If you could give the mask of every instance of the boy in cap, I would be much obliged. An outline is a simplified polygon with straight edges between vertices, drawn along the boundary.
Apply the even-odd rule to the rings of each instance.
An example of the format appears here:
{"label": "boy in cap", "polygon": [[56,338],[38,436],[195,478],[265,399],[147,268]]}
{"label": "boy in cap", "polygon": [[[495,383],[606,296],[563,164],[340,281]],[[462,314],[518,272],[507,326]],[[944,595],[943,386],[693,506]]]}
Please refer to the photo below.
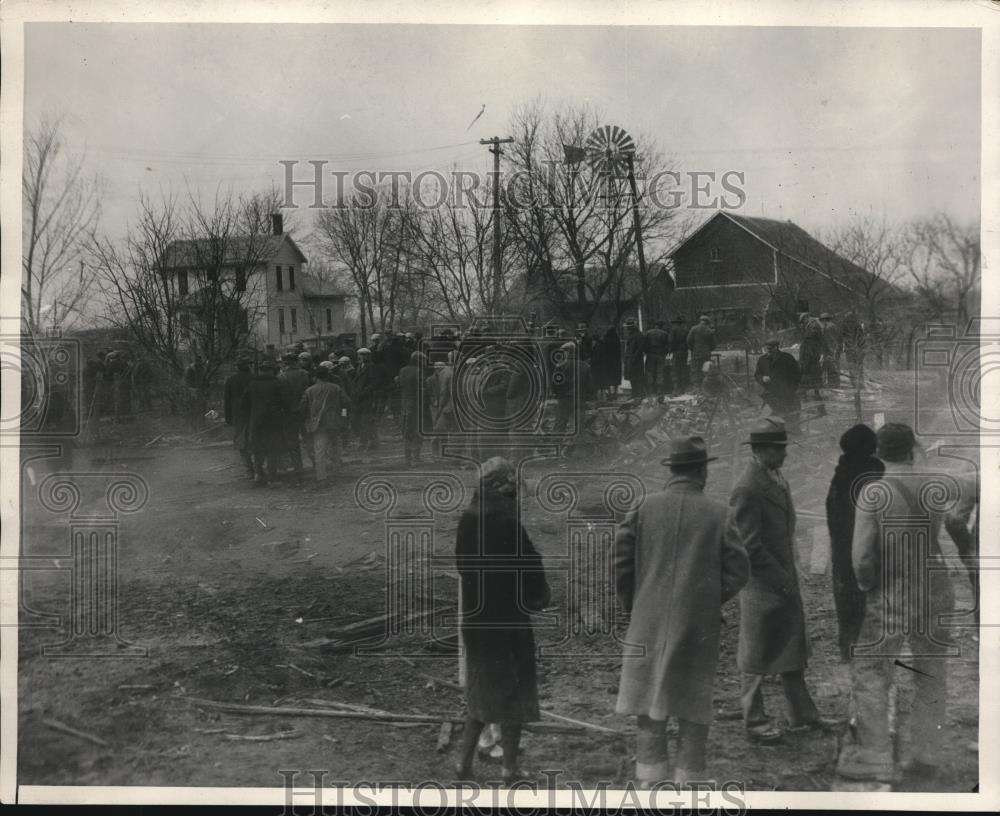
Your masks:
{"label": "boy in cap", "polygon": [[[734,516],[724,504],[704,495],[710,460],[703,438],[695,436],[672,441],[670,456],[661,462],[671,469],[665,492],[648,497],[639,509],[629,512],[617,530],[614,553],[616,593],[630,620],[625,642],[642,648],[642,653],[624,657],[616,712],[637,715],[639,732],[636,760],[636,778],[641,788],[671,779],[680,786],[704,777],[708,731],[713,716],[712,691],[719,650],[720,624],[719,606],[737,594],[749,577],[749,563]],[[672,773],[669,768],[666,731],[667,717],[679,718],[680,741]]]}
{"label": "boy in cap", "polygon": [[[948,658],[956,656],[944,618],[954,607],[954,589],[940,549],[939,534],[944,513],[954,492],[952,481],[919,473],[914,468],[915,435],[908,425],[888,422],[877,432],[877,454],[886,467],[881,480],[861,491],[852,541],[852,561],[859,588],[866,593],[865,619],[852,654],[851,673],[857,720],[854,742],[843,746],[836,772],[847,779],[895,782],[899,771],[912,771],[927,777],[938,769],[941,746],[947,745],[946,716]],[[898,768],[889,727],[889,698],[895,666],[903,657],[915,688],[910,715],[910,739]],[[909,646],[905,659],[903,648]]]}

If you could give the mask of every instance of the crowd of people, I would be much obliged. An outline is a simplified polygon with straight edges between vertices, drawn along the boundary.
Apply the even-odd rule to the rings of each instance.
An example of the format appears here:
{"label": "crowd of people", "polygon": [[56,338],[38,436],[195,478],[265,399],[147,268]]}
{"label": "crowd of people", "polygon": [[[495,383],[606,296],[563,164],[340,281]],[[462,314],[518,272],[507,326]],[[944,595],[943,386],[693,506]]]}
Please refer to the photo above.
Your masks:
{"label": "crowd of people", "polygon": [[[790,441],[783,420],[772,416],[759,420],[749,431],[750,462],[732,490],[728,505],[704,495],[712,456],[700,436],[674,440],[664,463],[671,473],[664,491],[650,496],[620,522],[613,550],[615,592],[629,619],[615,711],[637,717],[636,786],[712,784],[708,763],[708,735],[715,712],[713,688],[720,651],[720,607],[736,596],[740,609],[736,668],[742,675],[739,703],[747,740],[761,745],[782,742],[789,730],[841,733],[837,773],[845,779],[884,784],[899,781],[903,774],[933,775],[940,766],[945,745],[948,666],[953,634],[944,621],[954,606],[954,592],[942,556],[939,533],[944,524],[964,557],[978,552],[977,485],[964,483],[960,500],[949,510],[936,511],[921,500],[932,478],[915,463],[921,452],[910,426],[889,422],[876,432],[864,424],[850,428],[839,441],[843,452],[832,479],[827,500],[840,659],[849,664],[852,692],[847,710],[821,713],[812,697],[806,677],[811,645],[794,551],[796,516],[792,493],[782,471]],[[468,708],[462,755],[454,771],[462,779],[471,777],[477,741],[488,724],[499,733],[505,781],[531,776],[517,765],[522,724],[539,719],[531,613],[544,609],[550,597],[542,560],[518,516],[516,469],[499,456],[482,464],[479,489],[457,527],[456,560],[461,581],[460,628],[466,656],[465,685]],[[895,734],[890,686],[903,656],[916,685],[909,708],[909,740]],[[776,674],[786,703],[784,725],[764,710],[763,683]],[[668,720],[677,720],[676,751],[669,751]],[[927,538],[919,545],[912,534],[919,526]],[[968,573],[975,593],[978,585],[971,561]],[[892,534],[902,523],[912,535]],[[896,709],[907,709],[897,696]]]}

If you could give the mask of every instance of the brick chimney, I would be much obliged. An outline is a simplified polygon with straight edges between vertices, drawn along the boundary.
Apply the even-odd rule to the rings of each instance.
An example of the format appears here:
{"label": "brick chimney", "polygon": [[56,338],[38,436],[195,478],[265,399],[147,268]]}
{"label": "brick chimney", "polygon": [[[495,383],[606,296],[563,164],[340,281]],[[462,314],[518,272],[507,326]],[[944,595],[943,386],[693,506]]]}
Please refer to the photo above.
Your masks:
{"label": "brick chimney", "polygon": [[275,236],[279,236],[283,235],[283,216],[279,213],[275,213],[271,215],[272,223],[272,234]]}

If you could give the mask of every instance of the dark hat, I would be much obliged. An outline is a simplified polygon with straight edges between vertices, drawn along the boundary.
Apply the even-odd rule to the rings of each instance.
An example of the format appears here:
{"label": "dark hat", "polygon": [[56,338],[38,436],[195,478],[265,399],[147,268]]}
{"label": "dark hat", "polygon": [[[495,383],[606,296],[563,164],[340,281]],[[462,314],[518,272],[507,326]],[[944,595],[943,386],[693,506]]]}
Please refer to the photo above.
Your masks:
{"label": "dark hat", "polygon": [[692,436],[672,439],[670,445],[670,453],[668,457],[661,460],[661,464],[669,466],[690,465],[705,463],[715,460],[719,457],[709,457],[705,440],[700,436]]}
{"label": "dark hat", "polygon": [[764,345],[765,347],[776,346],[780,346],[780,342],[779,338],[775,337],[770,337],[765,340]]}
{"label": "dark hat", "polygon": [[757,421],[750,427],[750,439],[743,444],[766,444],[785,445],[789,444],[784,421],[778,417],[771,416]]}
{"label": "dark hat", "polygon": [[809,312],[800,312],[798,318],[799,323],[803,323],[806,319],[810,317],[810,316]]}
{"label": "dark hat", "polygon": [[909,458],[917,444],[914,433],[911,427],[902,423],[887,423],[877,431],[877,456],[887,462],[898,462],[905,461]]}
{"label": "dark hat", "polygon": [[877,445],[877,436],[874,430],[864,424],[857,424],[849,429],[840,437],[839,444],[845,454],[857,456],[874,455]]}
{"label": "dark hat", "polygon": [[294,352],[287,352],[282,355],[282,360],[290,362],[294,362],[298,359],[298,355]]}

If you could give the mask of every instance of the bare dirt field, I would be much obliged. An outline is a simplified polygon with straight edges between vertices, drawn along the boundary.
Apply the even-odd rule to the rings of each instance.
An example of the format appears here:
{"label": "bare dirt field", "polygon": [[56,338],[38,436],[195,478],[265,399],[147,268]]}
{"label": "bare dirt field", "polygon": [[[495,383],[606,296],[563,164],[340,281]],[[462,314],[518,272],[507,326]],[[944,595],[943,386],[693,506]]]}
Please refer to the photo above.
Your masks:
{"label": "bare dirt field", "polygon": [[[146,652],[132,657],[124,644],[96,657],[45,655],[41,647],[64,640],[71,617],[69,512],[44,508],[37,493],[52,467],[37,459],[22,474],[22,542],[33,569],[23,571],[19,673],[18,782],[53,785],[282,786],[281,770],[328,769],[328,780],[449,781],[459,734],[444,753],[435,751],[441,719],[463,715],[456,656],[449,647],[456,584],[448,563],[460,509],[450,509],[414,520],[428,505],[427,486],[437,474],[451,472],[470,490],[474,471],[435,463],[405,470],[399,444],[390,438],[376,455],[348,452],[345,467],[326,485],[280,481],[262,489],[250,485],[220,429],[194,444],[142,446],[158,432],[141,419],[113,444],[78,450],[73,472],[87,472],[78,512],[100,507],[108,482],[131,472],[149,487],[143,508],[119,515],[117,609],[119,637]],[[608,612],[609,593],[591,601],[598,615],[583,614],[564,567],[570,530],[606,530],[599,517],[605,488],[616,472],[639,478],[649,493],[665,481],[657,456],[632,460],[582,457],[530,462],[524,471],[523,522],[547,562],[554,594],[550,617],[538,623],[540,690],[543,709],[610,730],[576,730],[551,717],[524,738],[525,768],[560,772],[557,785],[622,785],[632,776],[633,723],[613,713],[621,656],[622,622]],[[824,714],[847,716],[848,670],[837,658],[835,619],[825,550],[823,501],[837,455],[836,438],[851,423],[845,410],[831,405],[830,413],[809,423],[809,441],[792,448],[786,469],[800,512],[798,539],[801,578],[813,654],[806,677]],[[723,609],[725,624],[715,692],[717,715],[710,736],[710,765],[714,779],[741,781],[751,790],[826,791],[833,785],[837,736],[811,732],[791,733],[777,746],[748,745],[739,718],[735,646],[739,609],[732,602]],[[424,567],[391,568],[387,561],[394,523],[420,527],[433,537],[433,605],[439,608],[431,628],[396,634],[363,655],[325,643],[345,626],[386,612],[399,583]],[[978,642],[972,627],[955,629],[962,655],[951,663],[946,763],[934,777],[906,779],[899,790],[970,791],[978,782]],[[197,700],[319,709],[322,703],[436,718],[428,723],[224,712]],[[392,517],[360,507],[356,489],[363,491],[376,474],[387,474],[399,493]],[[709,491],[725,497],[747,450],[719,441],[724,457],[711,466]],[[555,473],[578,486],[577,511],[540,504],[535,491]],[[905,384],[889,390],[865,410],[902,411],[910,399]],[[959,606],[968,609],[973,601],[959,563],[952,564]],[[780,686],[768,684],[768,708],[781,716]],[[479,763],[480,779],[499,779],[499,764]],[[59,625],[34,613],[62,614]]]}

